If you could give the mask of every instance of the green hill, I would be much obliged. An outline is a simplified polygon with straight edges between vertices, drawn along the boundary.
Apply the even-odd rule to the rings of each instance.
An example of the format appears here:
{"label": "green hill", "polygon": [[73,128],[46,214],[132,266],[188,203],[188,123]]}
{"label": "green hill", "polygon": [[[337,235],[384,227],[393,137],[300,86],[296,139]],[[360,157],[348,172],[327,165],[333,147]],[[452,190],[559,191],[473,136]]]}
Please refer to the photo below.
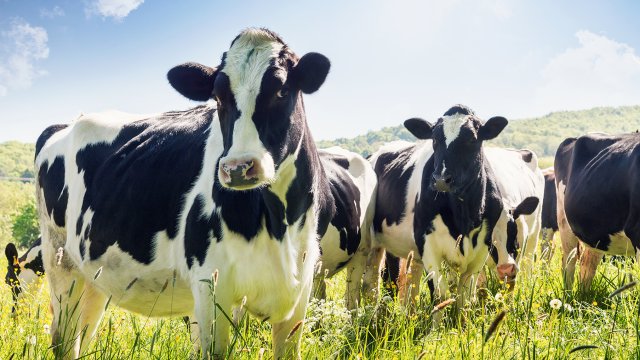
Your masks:
{"label": "green hill", "polygon": [[35,148],[35,144],[24,143],[13,141],[7,141],[9,142],[0,143],[0,177],[33,177],[33,166]]}
{"label": "green hill", "polygon": [[[581,135],[590,132],[605,132],[613,134],[640,130],[640,106],[626,106],[624,107],[600,107],[587,110],[554,112],[542,117],[517,120],[512,120],[504,131],[490,143],[501,147],[526,148],[533,150],[541,157],[553,157],[557,147],[561,141],[568,137]],[[386,142],[399,139],[413,141],[414,137],[401,124],[398,126],[385,128],[352,138],[341,138],[334,140],[317,142],[321,148],[337,145],[362,154],[366,156],[377,150],[379,146]]]}

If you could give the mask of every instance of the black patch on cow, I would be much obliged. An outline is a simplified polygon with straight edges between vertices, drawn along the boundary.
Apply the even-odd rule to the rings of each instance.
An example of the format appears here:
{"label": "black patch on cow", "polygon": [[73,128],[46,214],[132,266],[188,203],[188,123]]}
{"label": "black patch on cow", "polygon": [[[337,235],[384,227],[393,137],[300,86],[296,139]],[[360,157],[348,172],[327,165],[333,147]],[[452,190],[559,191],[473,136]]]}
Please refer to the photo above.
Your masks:
{"label": "black patch on cow", "polygon": [[68,125],[64,124],[58,124],[56,125],[52,125],[46,128],[37,139],[35,149],[35,156],[37,157],[43,147],[49,138],[54,134],[59,131],[68,127]]}
{"label": "black patch on cow", "polygon": [[183,197],[191,187],[202,167],[205,146],[214,110],[204,105],[186,111],[166,113],[159,117],[137,121],[124,125],[113,142],[89,145],[77,152],[76,161],[79,171],[84,171],[84,179],[87,190],[84,197],[79,221],[90,206],[94,213],[89,232],[89,255],[92,260],[102,256],[109,246],[116,244],[140,263],[150,263],[152,259],[152,240],[157,232],[166,231],[170,238],[177,237],[179,216],[183,203]]}
{"label": "black patch on cow", "polygon": [[215,238],[218,243],[222,238],[222,232],[219,217],[214,213],[208,216],[204,213],[204,198],[199,194],[195,199],[188,213],[185,226],[185,255],[189,269],[193,266],[193,258],[195,257],[202,266],[206,257],[207,250],[211,241],[211,237]]}
{"label": "black patch on cow", "polygon": [[414,165],[412,164],[405,170],[404,168],[416,146],[411,146],[398,152],[381,153],[376,161],[374,169],[378,177],[378,180],[376,208],[373,221],[374,230],[379,233],[382,232],[382,227],[383,221],[389,226],[400,223],[406,214],[404,212],[407,206],[406,201],[409,180],[414,170]]}
{"label": "black patch on cow", "polygon": [[38,172],[38,185],[44,189],[44,197],[46,209],[49,216],[53,216],[53,220],[57,226],[64,227],[65,223],[66,211],[68,199],[68,192],[65,183],[65,162],[64,157],[58,155],[51,165],[46,161],[42,163]]}
{"label": "black patch on cow", "polygon": [[270,191],[267,190],[262,192],[265,209],[266,220],[265,224],[268,232],[271,236],[278,240],[282,240],[287,229],[287,225],[284,220],[285,218],[285,206],[276,195]]}
{"label": "black patch on cow", "polygon": [[541,225],[543,229],[551,229],[555,232],[558,231],[557,214],[557,199],[555,179],[555,174],[552,172],[544,175],[545,181],[544,193],[541,214]]}
{"label": "black patch on cow", "polygon": [[[311,174],[308,169],[310,157],[306,146],[300,149],[300,152],[294,163],[297,168],[295,181],[290,185],[286,195],[287,207],[286,211],[287,223],[289,224],[293,224],[305,214],[312,205],[313,201],[313,197],[312,190],[307,186],[313,183],[314,179],[312,179]],[[317,179],[325,183],[326,179]],[[326,227],[321,233],[323,235],[326,230]],[[314,165],[320,167],[320,163]]]}
{"label": "black patch on cow", "polygon": [[360,191],[357,186],[352,180],[347,170],[349,166],[348,158],[320,151],[320,158],[330,183],[330,187],[335,206],[335,213],[331,220],[331,224],[339,230],[340,238],[340,249],[346,251],[348,255],[352,255],[358,248],[361,240],[360,217],[361,219],[360,198]]}
{"label": "black patch on cow", "polygon": [[532,161],[533,156],[533,152],[529,150],[523,149],[522,150],[518,150],[524,162],[529,163]]}
{"label": "black patch on cow", "polygon": [[457,114],[469,115],[473,115],[475,114],[473,110],[467,106],[461,104],[457,104],[453,106],[442,115],[445,116],[451,116]]}
{"label": "black patch on cow", "polygon": [[515,258],[517,257],[518,244],[517,237],[518,231],[517,224],[514,218],[507,221],[507,241],[506,246],[507,252]]}

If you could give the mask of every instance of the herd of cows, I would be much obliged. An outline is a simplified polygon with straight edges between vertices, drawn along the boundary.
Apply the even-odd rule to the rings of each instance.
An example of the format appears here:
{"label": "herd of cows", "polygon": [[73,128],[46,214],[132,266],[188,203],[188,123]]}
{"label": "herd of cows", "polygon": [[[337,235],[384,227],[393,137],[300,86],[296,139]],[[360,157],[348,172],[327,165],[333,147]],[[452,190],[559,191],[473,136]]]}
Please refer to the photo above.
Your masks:
{"label": "herd of cows", "polygon": [[11,243],[5,250],[9,266],[7,277],[17,301],[22,286],[46,271],[51,295],[53,349],[57,357],[76,358],[85,352],[109,303],[148,316],[191,316],[192,341],[203,357],[224,353],[229,342],[230,320],[225,316],[240,304],[253,315],[272,324],[274,358],[299,357],[301,326],[312,289],[321,294],[325,277],[347,268],[346,305],[351,309],[376,298],[385,252],[409,261],[403,268],[413,276],[397,279],[398,269],[387,269],[404,293],[418,285],[424,270],[434,304],[444,298],[449,282],[441,270],[442,263],[459,273],[456,298],[459,305],[473,300],[485,264],[501,279],[514,283],[520,270],[532,267],[542,229],[543,255],[549,256],[553,232],[560,230],[566,288],[572,289],[576,260],[581,258],[580,285],[587,290],[603,253],[633,255],[640,249],[640,136],[592,134],[566,140],[559,146],[553,170],[541,172],[534,152],[484,146],[484,141],[498,137],[509,121],[499,116],[482,121],[465,105],[452,106],[433,124],[414,117],[403,124],[419,141],[386,143],[368,159],[339,148],[317,149],[307,125],[302,96],[321,88],[331,64],[325,56],[311,52],[299,58],[275,33],[265,29],[247,29],[235,38],[216,68],[190,62],[173,68],[167,73],[170,84],[183,96],[206,104],[187,110],[144,116],[113,112],[83,115],[70,124],[50,126],[36,142],[37,197],[42,238],[21,258]]}

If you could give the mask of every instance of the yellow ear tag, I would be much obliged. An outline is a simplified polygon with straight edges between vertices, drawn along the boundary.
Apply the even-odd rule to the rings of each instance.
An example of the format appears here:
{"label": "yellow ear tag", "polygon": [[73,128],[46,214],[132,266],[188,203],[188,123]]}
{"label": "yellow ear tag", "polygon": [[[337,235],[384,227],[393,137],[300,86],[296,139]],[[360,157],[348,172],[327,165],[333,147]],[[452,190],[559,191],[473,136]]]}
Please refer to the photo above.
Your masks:
{"label": "yellow ear tag", "polygon": [[13,265],[15,266],[19,266],[19,262],[17,257],[15,256],[13,256]]}

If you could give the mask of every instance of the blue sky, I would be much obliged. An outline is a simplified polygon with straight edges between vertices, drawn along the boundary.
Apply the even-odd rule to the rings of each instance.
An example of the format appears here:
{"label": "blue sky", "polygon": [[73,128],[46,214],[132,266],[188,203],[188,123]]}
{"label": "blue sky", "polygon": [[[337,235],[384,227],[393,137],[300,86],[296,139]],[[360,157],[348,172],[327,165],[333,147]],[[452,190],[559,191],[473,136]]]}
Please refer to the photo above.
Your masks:
{"label": "blue sky", "polygon": [[195,105],[172,90],[164,75],[173,66],[189,60],[215,66],[237,33],[245,27],[267,27],[279,33],[299,55],[315,50],[331,58],[332,68],[324,86],[316,93],[305,98],[309,124],[316,140],[358,135],[370,130],[399,124],[408,117],[420,116],[432,121],[457,102],[471,106],[482,117],[501,115],[514,119],[542,115],[552,111],[590,108],[595,106],[640,104],[640,0],[579,1],[521,0],[311,1],[258,1],[46,0],[0,0],[0,141],[13,140],[33,142],[48,124],[71,122],[78,114],[113,109],[138,113],[151,113],[188,108]]}

